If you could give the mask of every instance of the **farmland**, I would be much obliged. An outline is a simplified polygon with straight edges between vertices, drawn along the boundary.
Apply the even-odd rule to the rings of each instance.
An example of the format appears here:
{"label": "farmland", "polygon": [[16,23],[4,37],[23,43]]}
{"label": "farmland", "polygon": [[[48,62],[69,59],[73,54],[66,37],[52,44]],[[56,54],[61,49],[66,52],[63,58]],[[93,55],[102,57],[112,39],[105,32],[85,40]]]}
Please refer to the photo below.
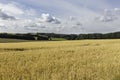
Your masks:
{"label": "farmland", "polygon": [[29,42],[25,41],[24,41],[20,43],[16,42],[0,43],[0,80],[120,80],[120,40],[118,39],[109,40],[85,40],[65,41],[40,41],[42,42],[34,41]]}

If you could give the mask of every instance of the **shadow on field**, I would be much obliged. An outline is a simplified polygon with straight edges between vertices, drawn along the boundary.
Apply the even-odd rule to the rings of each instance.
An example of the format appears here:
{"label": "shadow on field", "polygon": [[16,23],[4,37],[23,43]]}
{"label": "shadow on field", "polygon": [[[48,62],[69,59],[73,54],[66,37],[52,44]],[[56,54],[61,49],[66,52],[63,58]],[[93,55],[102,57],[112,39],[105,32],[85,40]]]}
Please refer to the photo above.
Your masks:
{"label": "shadow on field", "polygon": [[113,80],[120,80],[120,75],[118,75],[116,76],[115,77]]}
{"label": "shadow on field", "polygon": [[15,51],[23,51],[34,50],[47,49],[51,49],[53,47],[40,47],[36,48],[0,48],[0,52],[4,52]]}
{"label": "shadow on field", "polygon": [[11,51],[25,51],[30,49],[22,48],[0,48],[1,53],[3,51],[8,51],[6,52]]}

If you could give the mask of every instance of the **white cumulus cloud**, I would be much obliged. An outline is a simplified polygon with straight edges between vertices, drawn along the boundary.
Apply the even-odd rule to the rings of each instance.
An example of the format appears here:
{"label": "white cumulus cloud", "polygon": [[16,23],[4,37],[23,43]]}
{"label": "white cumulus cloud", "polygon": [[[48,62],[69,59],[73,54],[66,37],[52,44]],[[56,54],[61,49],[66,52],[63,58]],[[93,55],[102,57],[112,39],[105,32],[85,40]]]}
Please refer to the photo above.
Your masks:
{"label": "white cumulus cloud", "polygon": [[17,15],[24,14],[24,11],[14,4],[12,3],[4,4],[0,3],[0,9],[2,9],[2,11],[10,15]]}
{"label": "white cumulus cloud", "polygon": [[41,16],[41,18],[39,18],[39,21],[42,22],[46,22],[50,23],[59,24],[61,23],[56,17],[52,16],[51,15],[47,13],[48,14],[43,13]]}
{"label": "white cumulus cloud", "polygon": [[112,9],[106,9],[104,10],[104,14],[94,19],[102,22],[109,22],[119,20],[120,16],[120,9],[119,8],[116,8]]}

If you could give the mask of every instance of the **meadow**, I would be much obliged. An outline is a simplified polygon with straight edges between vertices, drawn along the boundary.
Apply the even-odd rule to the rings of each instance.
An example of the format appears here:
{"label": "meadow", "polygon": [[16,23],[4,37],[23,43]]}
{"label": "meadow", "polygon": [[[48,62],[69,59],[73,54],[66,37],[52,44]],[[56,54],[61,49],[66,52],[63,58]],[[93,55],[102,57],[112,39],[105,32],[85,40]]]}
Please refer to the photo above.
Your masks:
{"label": "meadow", "polygon": [[0,80],[120,80],[120,40],[118,39],[114,39],[112,40],[85,40],[65,41],[51,41],[33,42],[35,41],[27,42],[22,42],[18,43],[16,42],[0,43]]}

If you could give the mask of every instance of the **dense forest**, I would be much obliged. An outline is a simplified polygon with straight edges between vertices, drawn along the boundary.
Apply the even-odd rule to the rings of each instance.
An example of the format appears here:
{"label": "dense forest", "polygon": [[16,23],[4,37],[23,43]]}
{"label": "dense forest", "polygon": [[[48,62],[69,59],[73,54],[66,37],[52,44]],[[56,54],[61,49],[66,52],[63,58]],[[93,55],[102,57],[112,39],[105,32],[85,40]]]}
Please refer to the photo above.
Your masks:
{"label": "dense forest", "polygon": [[62,34],[48,33],[30,33],[22,34],[18,33],[20,34],[16,33],[17,34],[13,33],[15,34],[9,33],[0,33],[0,38],[3,38],[16,39],[31,40],[52,40],[52,38],[62,38],[68,40],[75,40],[90,39],[119,39],[120,37],[120,32],[115,32],[111,33],[104,33],[106,34],[99,33],[85,34]]}

